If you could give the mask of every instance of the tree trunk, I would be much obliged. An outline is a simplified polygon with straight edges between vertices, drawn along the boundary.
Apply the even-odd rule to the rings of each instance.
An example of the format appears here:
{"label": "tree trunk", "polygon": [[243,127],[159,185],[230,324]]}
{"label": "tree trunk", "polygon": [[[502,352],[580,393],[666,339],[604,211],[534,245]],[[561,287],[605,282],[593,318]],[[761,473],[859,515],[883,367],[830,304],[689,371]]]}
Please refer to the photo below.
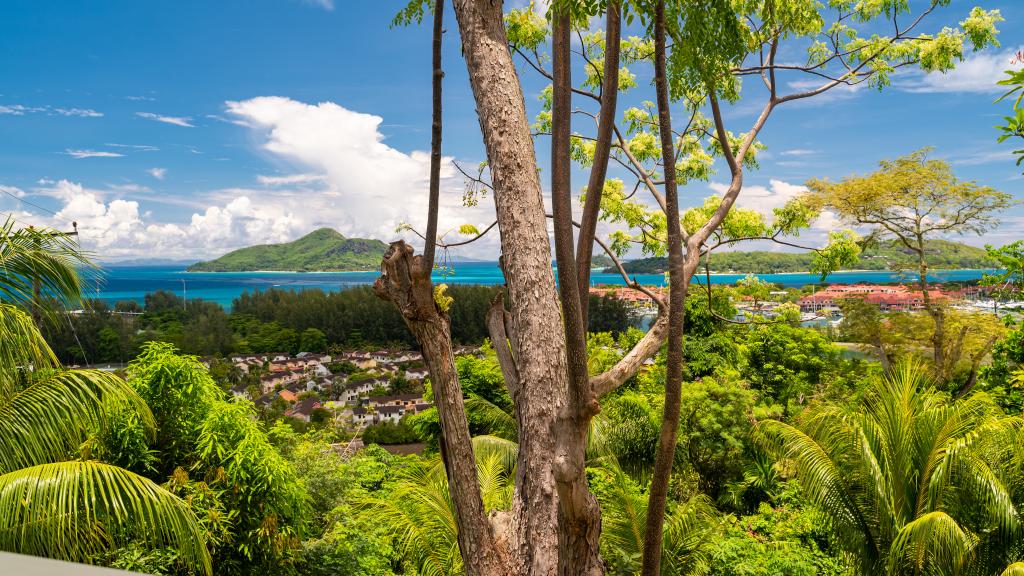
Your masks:
{"label": "tree trunk", "polygon": [[[665,0],[658,0],[655,5],[654,26],[654,67],[662,157],[666,166],[664,184],[666,207],[669,265],[669,281],[668,342],[664,409],[647,509],[641,573],[645,576],[659,576],[661,567],[663,529],[669,482],[674,459],[680,415],[683,354],[683,336],[686,290],[688,282],[684,268],[683,243],[680,220],[674,158],[675,158],[666,67],[665,14]],[[693,254],[687,254],[687,265],[691,259],[695,270],[696,260]]]}
{"label": "tree trunk", "polygon": [[599,558],[600,507],[588,489],[585,471],[585,457],[588,426],[591,418],[599,409],[589,382],[586,342],[586,328],[579,284],[574,254],[572,208],[570,143],[571,133],[571,68],[570,17],[568,5],[556,3],[553,7],[553,82],[551,160],[551,188],[556,262],[567,358],[568,396],[557,417],[554,436],[558,439],[553,470],[559,501],[559,558],[558,573],[564,576],[578,576],[604,573]]}
{"label": "tree trunk", "polygon": [[462,391],[458,381],[452,353],[449,318],[435,303],[430,275],[433,265],[421,256],[413,257],[412,250],[403,240],[392,243],[382,262],[382,273],[374,285],[374,292],[381,298],[395,303],[409,328],[420,344],[429,370],[442,430],[441,447],[458,526],[458,541],[466,573],[470,576],[488,576],[506,573],[507,551],[495,538],[484,508],[478,482],[474,455],[464,407]]}
{"label": "tree trunk", "polygon": [[925,249],[923,236],[918,232],[916,240],[918,260],[919,286],[922,292],[924,307],[933,320],[934,328],[931,339],[933,348],[934,374],[939,381],[943,380],[946,375],[946,357],[944,348],[945,338],[944,312],[938,304],[932,301],[928,288],[928,267],[925,257]]}
{"label": "tree trunk", "polygon": [[[575,540],[559,536],[559,529],[571,529],[570,523],[561,523],[555,473],[556,455],[571,454],[585,433],[585,428],[569,435],[559,434],[568,402],[568,372],[564,332],[550,259],[551,251],[533,143],[517,73],[507,45],[501,2],[486,0],[457,0],[454,4],[463,43],[463,49],[491,171],[498,224],[501,235],[502,260],[511,304],[512,349],[523,351],[514,357],[520,388],[515,408],[520,440],[515,494],[510,522],[512,555],[507,574],[553,575],[558,573],[560,542]],[[557,459],[570,464],[558,473],[563,480],[582,476],[583,470],[574,470],[573,456]],[[599,565],[594,545],[588,564]],[[562,513],[574,517],[587,511],[567,510]]]}
{"label": "tree trunk", "polygon": [[621,34],[621,1],[611,0],[608,4],[606,16],[605,51],[601,92],[601,103],[598,115],[598,129],[595,142],[594,159],[587,186],[586,200],[583,207],[576,253],[578,283],[582,309],[584,327],[588,326],[589,284],[594,240],[600,209],[600,203],[610,158],[610,150],[617,106]]}
{"label": "tree trunk", "polygon": [[429,197],[428,220],[425,236],[425,244],[423,256],[429,266],[434,266],[436,244],[440,181],[440,169],[442,157],[442,86],[443,82],[442,51],[444,0],[436,0],[433,17],[432,60],[432,117],[431,150],[429,181]]}

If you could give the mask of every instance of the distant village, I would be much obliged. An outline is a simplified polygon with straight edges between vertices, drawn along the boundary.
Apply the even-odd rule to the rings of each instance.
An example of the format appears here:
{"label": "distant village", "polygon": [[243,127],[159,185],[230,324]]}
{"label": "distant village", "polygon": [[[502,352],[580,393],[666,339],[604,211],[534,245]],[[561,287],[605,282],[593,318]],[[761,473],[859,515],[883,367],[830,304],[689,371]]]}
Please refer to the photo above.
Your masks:
{"label": "distant village", "polygon": [[[285,416],[309,423],[319,417],[353,433],[383,423],[398,424],[406,414],[418,414],[433,406],[423,396],[423,385],[429,374],[421,353],[409,350],[382,349],[370,352],[349,349],[333,355],[303,352],[296,355],[285,353],[233,354],[226,359],[244,374],[252,376],[229,390],[233,395],[249,399],[262,411],[276,405]],[[759,299],[745,294],[736,297],[737,320],[753,317],[774,318],[784,304],[798,306],[804,323],[838,322],[842,318],[840,305],[844,299],[859,298],[876,305],[884,312],[912,312],[925,308],[925,294],[911,285],[852,284],[828,286],[808,293],[798,290],[770,290]],[[952,289],[938,284],[928,288],[928,299],[959,307],[992,310],[995,304],[987,287],[971,286]],[[656,302],[642,291],[620,286],[591,287],[591,293],[624,301],[636,317],[650,316],[657,312]],[[479,354],[479,348],[459,347],[456,355]],[[1021,309],[1021,301],[999,304],[1005,310]],[[395,389],[396,382],[402,384],[400,391]],[[657,294],[663,288],[651,287]],[[203,360],[209,365],[213,359]]]}
{"label": "distant village", "polygon": [[[802,322],[819,322],[826,319],[836,323],[842,320],[841,303],[844,299],[858,298],[875,305],[883,312],[913,312],[925,309],[925,294],[914,285],[898,284],[853,284],[849,285],[835,284],[819,289],[814,288],[810,295],[795,289],[770,291],[762,300],[748,295],[739,297],[735,303],[737,311],[737,320],[758,316],[769,319],[776,316],[779,306],[788,303],[799,305]],[[933,284],[927,288],[927,297],[932,301],[964,309],[999,313],[1024,312],[1024,300],[1001,302],[993,299],[991,287],[977,285],[952,288],[941,284]],[[597,286],[590,289],[591,294],[614,298],[625,302],[635,315],[648,316],[657,313],[657,303],[648,295],[636,289],[620,286]],[[666,289],[652,286],[646,288],[654,293],[663,293]]]}
{"label": "distant village", "polygon": [[[373,352],[345,351],[337,355],[308,353],[293,355],[285,353],[233,354],[227,359],[244,374],[258,374],[258,384],[254,386],[250,379],[229,389],[234,396],[252,400],[258,409],[266,409],[277,402],[287,407],[283,415],[309,423],[319,410],[336,424],[354,431],[385,422],[396,424],[407,414],[416,414],[433,406],[424,399],[422,389],[428,374],[421,352],[403,350],[379,350]],[[478,353],[479,348],[461,347],[455,351],[460,355]],[[406,390],[421,390],[417,392],[393,391],[394,382],[404,382]],[[350,374],[331,370],[340,366],[348,366],[357,369]],[[204,360],[208,365],[213,360]]]}

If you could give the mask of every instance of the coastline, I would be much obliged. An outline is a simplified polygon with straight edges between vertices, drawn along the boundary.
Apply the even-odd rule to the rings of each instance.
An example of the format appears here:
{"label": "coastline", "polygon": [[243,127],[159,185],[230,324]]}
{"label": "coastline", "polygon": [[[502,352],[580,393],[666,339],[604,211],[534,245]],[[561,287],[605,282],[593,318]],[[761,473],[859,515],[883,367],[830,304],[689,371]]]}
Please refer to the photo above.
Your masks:
{"label": "coastline", "polygon": [[[708,274],[712,276],[732,276],[749,274],[757,276],[766,275],[776,276],[791,275],[820,275],[820,273],[812,271],[768,272],[726,271],[712,271]],[[833,271],[829,275],[840,273],[875,273],[898,274],[902,271],[897,270],[879,269],[843,269]],[[959,268],[937,269],[929,269],[929,273],[955,272],[959,271],[968,272],[989,272],[997,270],[992,268]],[[632,275],[660,275],[669,273],[667,270],[662,272],[646,272],[628,273]],[[703,272],[694,273],[694,278],[707,275]],[[917,274],[914,271],[906,270],[908,274]],[[604,269],[601,270],[606,273],[615,273]]]}

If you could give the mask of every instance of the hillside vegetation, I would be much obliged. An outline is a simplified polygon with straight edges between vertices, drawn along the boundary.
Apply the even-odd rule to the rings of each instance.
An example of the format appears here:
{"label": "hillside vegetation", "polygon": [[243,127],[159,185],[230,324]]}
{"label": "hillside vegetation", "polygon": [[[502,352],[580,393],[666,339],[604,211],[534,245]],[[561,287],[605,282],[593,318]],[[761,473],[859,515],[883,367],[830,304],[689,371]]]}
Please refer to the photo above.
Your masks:
{"label": "hillside vegetation", "polygon": [[[760,251],[716,252],[711,258],[711,271],[726,273],[777,273],[809,271],[813,254],[808,252],[800,253],[791,253]],[[984,249],[946,240],[932,240],[927,242],[930,269],[973,269],[990,267],[991,263],[986,262]],[[852,268],[867,270],[905,269],[914,267],[914,258],[908,249],[895,241],[885,241],[863,250],[858,263]],[[662,273],[667,271],[667,260],[663,258],[644,258],[625,263],[624,267],[628,273]]]}
{"label": "hillside vegetation", "polygon": [[297,240],[287,243],[252,246],[230,252],[215,260],[196,263],[187,269],[193,272],[240,272],[264,270],[285,271],[350,271],[374,269],[379,266],[387,245],[379,240],[355,238],[347,238],[333,229],[321,228]]}

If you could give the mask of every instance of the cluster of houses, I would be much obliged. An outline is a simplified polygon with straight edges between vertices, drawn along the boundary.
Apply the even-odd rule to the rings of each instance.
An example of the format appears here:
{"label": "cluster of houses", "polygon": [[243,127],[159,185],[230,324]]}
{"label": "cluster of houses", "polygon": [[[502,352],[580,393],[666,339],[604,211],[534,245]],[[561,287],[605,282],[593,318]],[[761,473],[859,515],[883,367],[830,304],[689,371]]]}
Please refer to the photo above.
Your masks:
{"label": "cluster of houses", "polygon": [[[959,304],[971,304],[976,308],[985,303],[992,288],[984,286],[968,286],[955,289],[945,288],[938,285],[929,286],[926,293],[912,285],[901,285],[854,284],[850,285],[831,285],[796,300],[800,308],[803,321],[813,321],[824,313],[839,313],[839,302],[845,299],[857,297],[876,305],[884,312],[908,312],[924,309],[926,296],[934,303]],[[632,310],[641,314],[648,314],[656,310],[656,304],[647,294],[628,287],[599,286],[590,288],[591,294],[615,298],[627,303]],[[748,296],[737,302],[737,321],[752,315],[770,318],[776,316],[776,310],[782,302],[792,301],[788,291],[773,291],[766,301],[754,301]],[[650,287],[655,291],[662,291],[662,288]]]}
{"label": "cluster of houses", "polygon": [[[253,398],[251,384],[241,384],[231,389],[233,395],[249,398],[260,408],[265,408],[280,399],[288,406],[284,415],[309,422],[317,409],[327,409],[337,422],[350,422],[358,428],[382,422],[397,423],[405,414],[420,412],[430,407],[421,394],[383,395],[388,393],[393,379],[399,376],[419,388],[429,374],[420,352],[401,350],[379,350],[374,352],[348,351],[335,355],[303,353],[293,356],[286,353],[237,354],[228,357],[232,363],[245,373],[258,373],[259,394]],[[346,374],[332,374],[329,364],[349,362],[360,370],[354,380]],[[475,353],[475,348],[459,348],[456,353]]]}
{"label": "cluster of houses", "polygon": [[421,392],[401,395],[369,397],[355,406],[351,408],[353,424],[360,427],[385,422],[398,423],[405,414],[415,414],[430,408],[432,404],[425,402]]}
{"label": "cluster of houses", "polygon": [[[839,309],[839,303],[844,299],[859,298],[878,306],[880,310],[887,312],[905,312],[924,309],[926,292],[903,285],[883,285],[857,284],[855,285],[832,285],[814,293],[800,298],[797,302],[803,312],[835,311]],[[959,299],[962,295],[957,292],[947,292],[937,287],[928,287],[927,296],[932,302],[948,302],[955,299]]]}
{"label": "cluster of houses", "polygon": [[[648,294],[636,289],[624,286],[611,286],[602,285],[589,288],[589,294],[596,296],[613,298],[625,302],[630,309],[641,314],[653,313],[657,311],[657,304]],[[663,288],[657,287],[648,287],[652,292],[661,294],[665,292]]]}

